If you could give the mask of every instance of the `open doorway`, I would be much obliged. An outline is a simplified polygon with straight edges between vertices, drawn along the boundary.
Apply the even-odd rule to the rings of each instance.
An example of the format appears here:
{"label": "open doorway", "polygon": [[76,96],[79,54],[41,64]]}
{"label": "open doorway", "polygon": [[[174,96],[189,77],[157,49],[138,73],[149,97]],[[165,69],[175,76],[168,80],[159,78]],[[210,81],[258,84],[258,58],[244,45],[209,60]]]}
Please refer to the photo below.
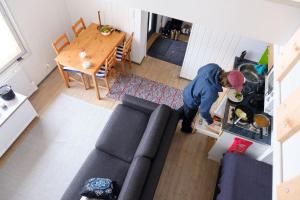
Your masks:
{"label": "open doorway", "polygon": [[177,19],[149,12],[148,15],[147,38],[147,55],[167,62],[175,64],[179,66],[182,66],[189,39],[190,33],[191,33],[192,23],[187,22]]}

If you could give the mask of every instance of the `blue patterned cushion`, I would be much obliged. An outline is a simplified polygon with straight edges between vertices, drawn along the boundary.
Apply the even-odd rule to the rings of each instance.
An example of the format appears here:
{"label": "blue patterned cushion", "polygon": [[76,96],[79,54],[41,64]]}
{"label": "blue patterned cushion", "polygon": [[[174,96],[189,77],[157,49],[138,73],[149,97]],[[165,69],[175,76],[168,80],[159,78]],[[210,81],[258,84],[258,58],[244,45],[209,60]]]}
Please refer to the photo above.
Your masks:
{"label": "blue patterned cushion", "polygon": [[85,197],[90,198],[106,200],[113,200],[117,199],[116,191],[114,186],[115,184],[112,180],[105,178],[92,178],[87,181],[86,182],[80,194]]}
{"label": "blue patterned cushion", "polygon": [[116,59],[117,61],[121,61],[122,60],[123,52],[123,46],[118,46],[116,54]]}

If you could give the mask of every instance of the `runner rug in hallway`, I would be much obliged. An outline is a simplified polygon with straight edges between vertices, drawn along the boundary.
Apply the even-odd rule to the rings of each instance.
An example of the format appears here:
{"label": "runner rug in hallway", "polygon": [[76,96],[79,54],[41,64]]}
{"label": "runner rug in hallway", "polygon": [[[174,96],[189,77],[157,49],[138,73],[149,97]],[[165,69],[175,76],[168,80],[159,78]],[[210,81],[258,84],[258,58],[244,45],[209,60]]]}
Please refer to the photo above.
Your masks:
{"label": "runner rug in hallway", "polygon": [[160,104],[165,104],[175,109],[180,108],[183,104],[183,100],[182,91],[164,84],[151,80],[132,74],[126,75],[120,75],[111,88],[110,92],[107,96],[116,100],[121,100],[124,95],[127,94],[141,98],[147,100]]}

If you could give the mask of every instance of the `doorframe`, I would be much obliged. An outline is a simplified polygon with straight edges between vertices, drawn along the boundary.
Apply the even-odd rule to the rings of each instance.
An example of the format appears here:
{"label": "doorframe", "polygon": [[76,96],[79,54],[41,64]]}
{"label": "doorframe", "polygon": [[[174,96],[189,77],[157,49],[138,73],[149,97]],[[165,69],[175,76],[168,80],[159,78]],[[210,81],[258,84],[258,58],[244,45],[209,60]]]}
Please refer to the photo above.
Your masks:
{"label": "doorframe", "polygon": [[[157,14],[149,12],[148,11],[148,16],[147,31],[147,42],[148,40],[153,33],[156,32],[157,20]],[[150,15],[152,16],[151,19],[151,26],[150,24],[151,28],[149,32],[149,25]]]}

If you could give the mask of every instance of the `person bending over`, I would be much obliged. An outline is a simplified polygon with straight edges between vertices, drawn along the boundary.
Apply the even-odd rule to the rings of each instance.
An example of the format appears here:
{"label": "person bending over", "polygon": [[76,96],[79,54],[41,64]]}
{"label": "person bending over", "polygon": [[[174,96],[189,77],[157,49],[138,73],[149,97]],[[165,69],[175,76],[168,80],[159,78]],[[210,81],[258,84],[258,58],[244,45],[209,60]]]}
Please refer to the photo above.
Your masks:
{"label": "person bending over", "polygon": [[184,105],[179,109],[182,120],[183,118],[181,131],[185,133],[191,133],[193,129],[192,129],[191,125],[199,109],[199,111],[202,117],[207,123],[209,126],[213,126],[213,120],[210,111],[212,104],[216,101],[218,97],[218,93],[223,91],[222,87],[229,88],[234,88],[237,92],[241,92],[244,82],[244,78],[243,74],[239,71],[235,70],[226,72],[217,64],[212,63],[206,65],[202,67],[198,70],[197,75],[185,88],[183,92],[183,99]]}

